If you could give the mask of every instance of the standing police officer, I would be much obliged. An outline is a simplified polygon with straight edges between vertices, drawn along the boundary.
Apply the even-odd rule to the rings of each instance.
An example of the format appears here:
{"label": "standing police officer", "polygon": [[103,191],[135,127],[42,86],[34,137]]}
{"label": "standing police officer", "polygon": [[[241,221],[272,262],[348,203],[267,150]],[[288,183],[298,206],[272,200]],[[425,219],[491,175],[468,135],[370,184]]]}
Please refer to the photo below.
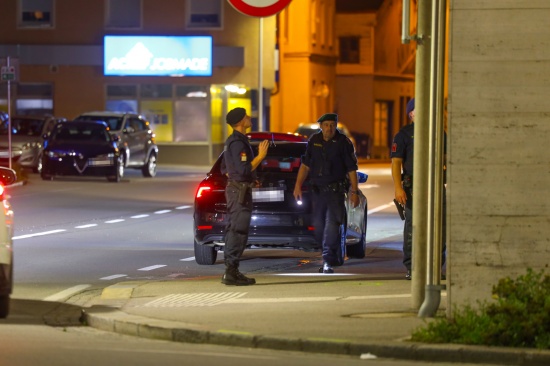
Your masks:
{"label": "standing police officer", "polygon": [[[395,135],[391,150],[391,166],[395,192],[395,200],[405,207],[405,222],[403,234],[403,263],[407,270],[405,278],[411,281],[412,248],[412,210],[413,178],[414,138],[415,106],[415,100],[413,97],[407,104],[406,111],[411,123],[405,126]],[[443,198],[442,243],[442,266],[444,265],[446,256],[445,257],[446,246],[445,241],[446,221],[445,209],[446,205],[445,192]]]}
{"label": "standing police officer", "polygon": [[221,171],[229,177],[225,192],[229,220],[225,236],[224,257],[226,269],[221,282],[227,285],[245,286],[255,284],[255,279],[247,277],[239,271],[239,262],[248,240],[248,236],[251,219],[252,203],[252,197],[251,188],[256,179],[255,170],[267,154],[268,140],[261,141],[258,148],[258,154],[255,158],[251,146],[245,134],[246,129],[251,127],[251,120],[244,108],[237,107],[229,111],[226,117],[226,122],[233,127],[233,132],[226,141],[224,149],[224,163]]}
{"label": "standing police officer", "polygon": [[337,130],[338,114],[328,113],[318,119],[321,131],[312,135],[308,142],[305,154],[302,159],[294,190],[294,196],[297,201],[302,199],[302,185],[309,173],[312,185],[313,195],[313,221],[316,239],[322,246],[323,265],[318,271],[322,273],[333,273],[334,271],[332,267],[342,265],[344,260],[341,248],[343,239],[340,229],[345,217],[345,201],[348,188],[351,202],[355,208],[359,203],[359,196],[357,174],[357,160],[352,142],[344,135]]}

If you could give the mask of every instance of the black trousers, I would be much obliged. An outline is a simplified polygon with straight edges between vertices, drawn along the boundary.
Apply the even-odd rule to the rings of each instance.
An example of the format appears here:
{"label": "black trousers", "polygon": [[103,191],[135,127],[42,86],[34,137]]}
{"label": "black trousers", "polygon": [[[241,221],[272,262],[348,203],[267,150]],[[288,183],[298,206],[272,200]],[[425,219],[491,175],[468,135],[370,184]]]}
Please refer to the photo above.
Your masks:
{"label": "black trousers", "polygon": [[343,264],[344,260],[344,256],[343,249],[346,243],[342,243],[343,237],[341,231],[341,227],[345,213],[345,193],[330,191],[326,192],[313,193],[313,223],[315,231],[315,237],[317,242],[322,245],[322,253],[323,261],[332,266],[339,266]]}
{"label": "black trousers", "polygon": [[251,219],[252,203],[252,190],[248,189],[243,203],[239,203],[239,189],[231,185],[227,185],[225,192],[227,206],[227,210],[229,219],[226,228],[224,254],[224,259],[226,266],[238,268],[240,259],[247,244]]}

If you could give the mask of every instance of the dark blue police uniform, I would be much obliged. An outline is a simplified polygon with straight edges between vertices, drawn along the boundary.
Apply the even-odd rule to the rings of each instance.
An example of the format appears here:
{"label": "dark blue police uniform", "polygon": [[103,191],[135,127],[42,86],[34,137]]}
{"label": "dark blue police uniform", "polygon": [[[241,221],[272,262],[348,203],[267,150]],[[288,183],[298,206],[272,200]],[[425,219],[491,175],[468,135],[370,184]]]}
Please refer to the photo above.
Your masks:
{"label": "dark blue police uniform", "polygon": [[344,263],[344,255],[345,239],[341,232],[341,226],[343,222],[345,213],[345,194],[349,187],[348,172],[358,170],[357,161],[353,145],[349,138],[348,138],[337,130],[334,136],[330,141],[324,141],[322,131],[311,136],[308,142],[305,154],[302,158],[302,163],[310,168],[309,175],[313,192],[313,223],[317,242],[323,246],[323,261],[331,266],[338,266]]}
{"label": "dark blue police uniform", "polygon": [[255,181],[256,177],[255,171],[252,170],[251,162],[254,157],[252,148],[247,137],[235,129],[226,141],[224,149],[224,167],[222,167],[222,173],[227,174],[229,178],[225,193],[229,218],[225,236],[225,244],[224,251],[225,263],[227,267],[238,268],[239,264],[239,260],[247,244],[251,218],[252,204],[252,195],[251,184]]}

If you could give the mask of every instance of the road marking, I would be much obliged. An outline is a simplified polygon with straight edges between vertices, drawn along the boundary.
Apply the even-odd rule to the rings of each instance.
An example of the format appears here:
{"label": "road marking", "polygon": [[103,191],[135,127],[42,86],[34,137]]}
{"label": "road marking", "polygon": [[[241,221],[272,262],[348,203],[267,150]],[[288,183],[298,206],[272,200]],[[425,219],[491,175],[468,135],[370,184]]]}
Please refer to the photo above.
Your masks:
{"label": "road marking", "polygon": [[158,210],[160,211],[155,211],[154,214],[162,214],[171,212],[171,210]]}
{"label": "road marking", "polygon": [[77,226],[74,228],[79,229],[93,227],[97,226],[97,224],[87,224],[85,225]]}
{"label": "road marking", "polygon": [[186,205],[182,206],[176,207],[177,210],[181,210],[186,209],[191,207],[193,207],[189,205]]}
{"label": "road marking", "polygon": [[27,238],[39,236],[54,234],[67,231],[64,229],[57,229],[59,230],[54,230],[50,231],[24,235],[16,236],[12,237],[12,240],[22,239]]}
{"label": "road marking", "polygon": [[125,274],[117,274],[113,275],[105,277],[100,278],[100,280],[110,280],[123,277],[127,277],[127,275]]}
{"label": "road marking", "polygon": [[227,293],[205,293],[183,294],[171,294],[154,300],[143,305],[145,307],[190,307],[213,306],[223,303],[231,302],[232,299],[236,299],[246,295],[246,293],[232,292]]}
{"label": "road marking", "polygon": [[137,270],[142,271],[148,271],[164,267],[167,265],[152,265],[154,266],[145,267]]}
{"label": "road marking", "polygon": [[49,296],[43,299],[45,301],[58,301],[65,298],[70,297],[70,296],[79,292],[91,286],[92,285],[86,284],[82,284],[84,285],[79,285],[68,288],[62,291],[55,294]]}
{"label": "road marking", "polygon": [[381,187],[377,184],[360,184],[357,186],[361,189],[365,189],[377,188]]}
{"label": "road marking", "polygon": [[359,275],[361,274],[345,273],[334,273],[330,274],[318,273],[281,273],[279,274],[275,274],[273,275],[280,276],[328,276],[346,276],[355,275]]}
{"label": "road marking", "polygon": [[123,219],[115,219],[113,220],[105,221],[106,224],[116,223],[126,221]]}
{"label": "road marking", "polygon": [[392,202],[385,205],[379,206],[368,211],[367,214],[369,215],[376,212],[383,210],[390,207],[394,206],[394,203]]}
{"label": "road marking", "polygon": [[181,261],[194,261],[195,259],[194,255],[193,257],[185,258],[179,260]]}
{"label": "road marking", "polygon": [[142,218],[149,217],[149,214],[141,214],[139,215],[131,216],[132,219],[137,219]]}

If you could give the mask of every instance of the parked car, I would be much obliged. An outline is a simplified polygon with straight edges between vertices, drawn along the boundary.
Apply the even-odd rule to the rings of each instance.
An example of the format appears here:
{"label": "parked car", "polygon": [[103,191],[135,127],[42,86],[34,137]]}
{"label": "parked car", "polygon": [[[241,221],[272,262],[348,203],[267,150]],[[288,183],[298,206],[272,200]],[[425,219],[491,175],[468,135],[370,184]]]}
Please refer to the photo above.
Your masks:
{"label": "parked car", "polygon": [[13,288],[13,250],[12,239],[14,230],[13,227],[13,212],[5,193],[5,187],[16,181],[16,173],[11,169],[0,166],[0,199],[2,202],[2,209],[0,209],[0,318],[6,318],[9,313],[10,298]]}
{"label": "parked car", "polygon": [[118,137],[110,134],[106,123],[99,121],[70,121],[57,124],[49,136],[45,135],[44,147],[42,157],[41,179],[48,180],[56,176],[103,176],[113,182],[118,182],[123,178],[124,170],[122,155],[117,145]]}
{"label": "parked car", "polygon": [[[12,164],[18,163],[21,167],[31,169],[35,172],[39,172],[41,168],[41,161],[40,157],[42,150],[43,135],[50,133],[57,123],[67,120],[64,118],[46,115],[47,116],[13,116],[11,119],[11,148]],[[3,120],[0,129],[0,165],[5,166],[9,166],[9,136],[8,120]]]}
{"label": "parked car", "polygon": [[154,177],[156,174],[158,154],[158,147],[155,142],[153,131],[149,128],[149,122],[139,114],[103,111],[104,112],[88,112],[80,115],[74,120],[87,121],[102,121],[106,123],[109,128],[109,133],[118,136],[118,145],[120,149],[124,167],[128,168],[141,169],[142,173],[144,177]]}
{"label": "parked car", "polygon": [[[296,128],[295,133],[306,136],[308,138],[313,134],[320,131],[319,123],[300,123],[298,127]],[[351,140],[357,151],[356,141],[349,129],[342,123],[338,121],[337,125],[337,129]]]}
{"label": "parked car", "polygon": [[[270,146],[266,157],[257,169],[260,187],[253,189],[253,210],[248,242],[248,247],[262,247],[291,248],[309,251],[321,250],[314,237],[312,222],[312,214],[311,189],[309,180],[304,181],[302,202],[297,202],[294,198],[293,193],[298,171],[301,163],[301,157],[305,152],[307,143],[281,141]],[[194,247],[196,263],[203,265],[211,265],[215,263],[218,251],[224,247],[224,234],[227,221],[227,212],[225,194],[227,178],[221,171],[223,152],[197,188],[194,203]],[[348,215],[352,220],[346,223],[347,230],[343,230],[346,239],[342,241],[342,258],[346,251],[349,258],[361,258],[365,257],[367,219],[367,198],[361,193],[359,206],[354,210],[349,208]],[[367,181],[367,174],[358,173],[360,182]],[[250,142],[257,152],[259,142]]]}
{"label": "parked car", "polygon": [[246,135],[250,141],[259,141],[268,140],[272,142],[279,141],[302,142],[307,142],[308,138],[304,136],[297,133],[268,132],[250,132],[246,134]]}

